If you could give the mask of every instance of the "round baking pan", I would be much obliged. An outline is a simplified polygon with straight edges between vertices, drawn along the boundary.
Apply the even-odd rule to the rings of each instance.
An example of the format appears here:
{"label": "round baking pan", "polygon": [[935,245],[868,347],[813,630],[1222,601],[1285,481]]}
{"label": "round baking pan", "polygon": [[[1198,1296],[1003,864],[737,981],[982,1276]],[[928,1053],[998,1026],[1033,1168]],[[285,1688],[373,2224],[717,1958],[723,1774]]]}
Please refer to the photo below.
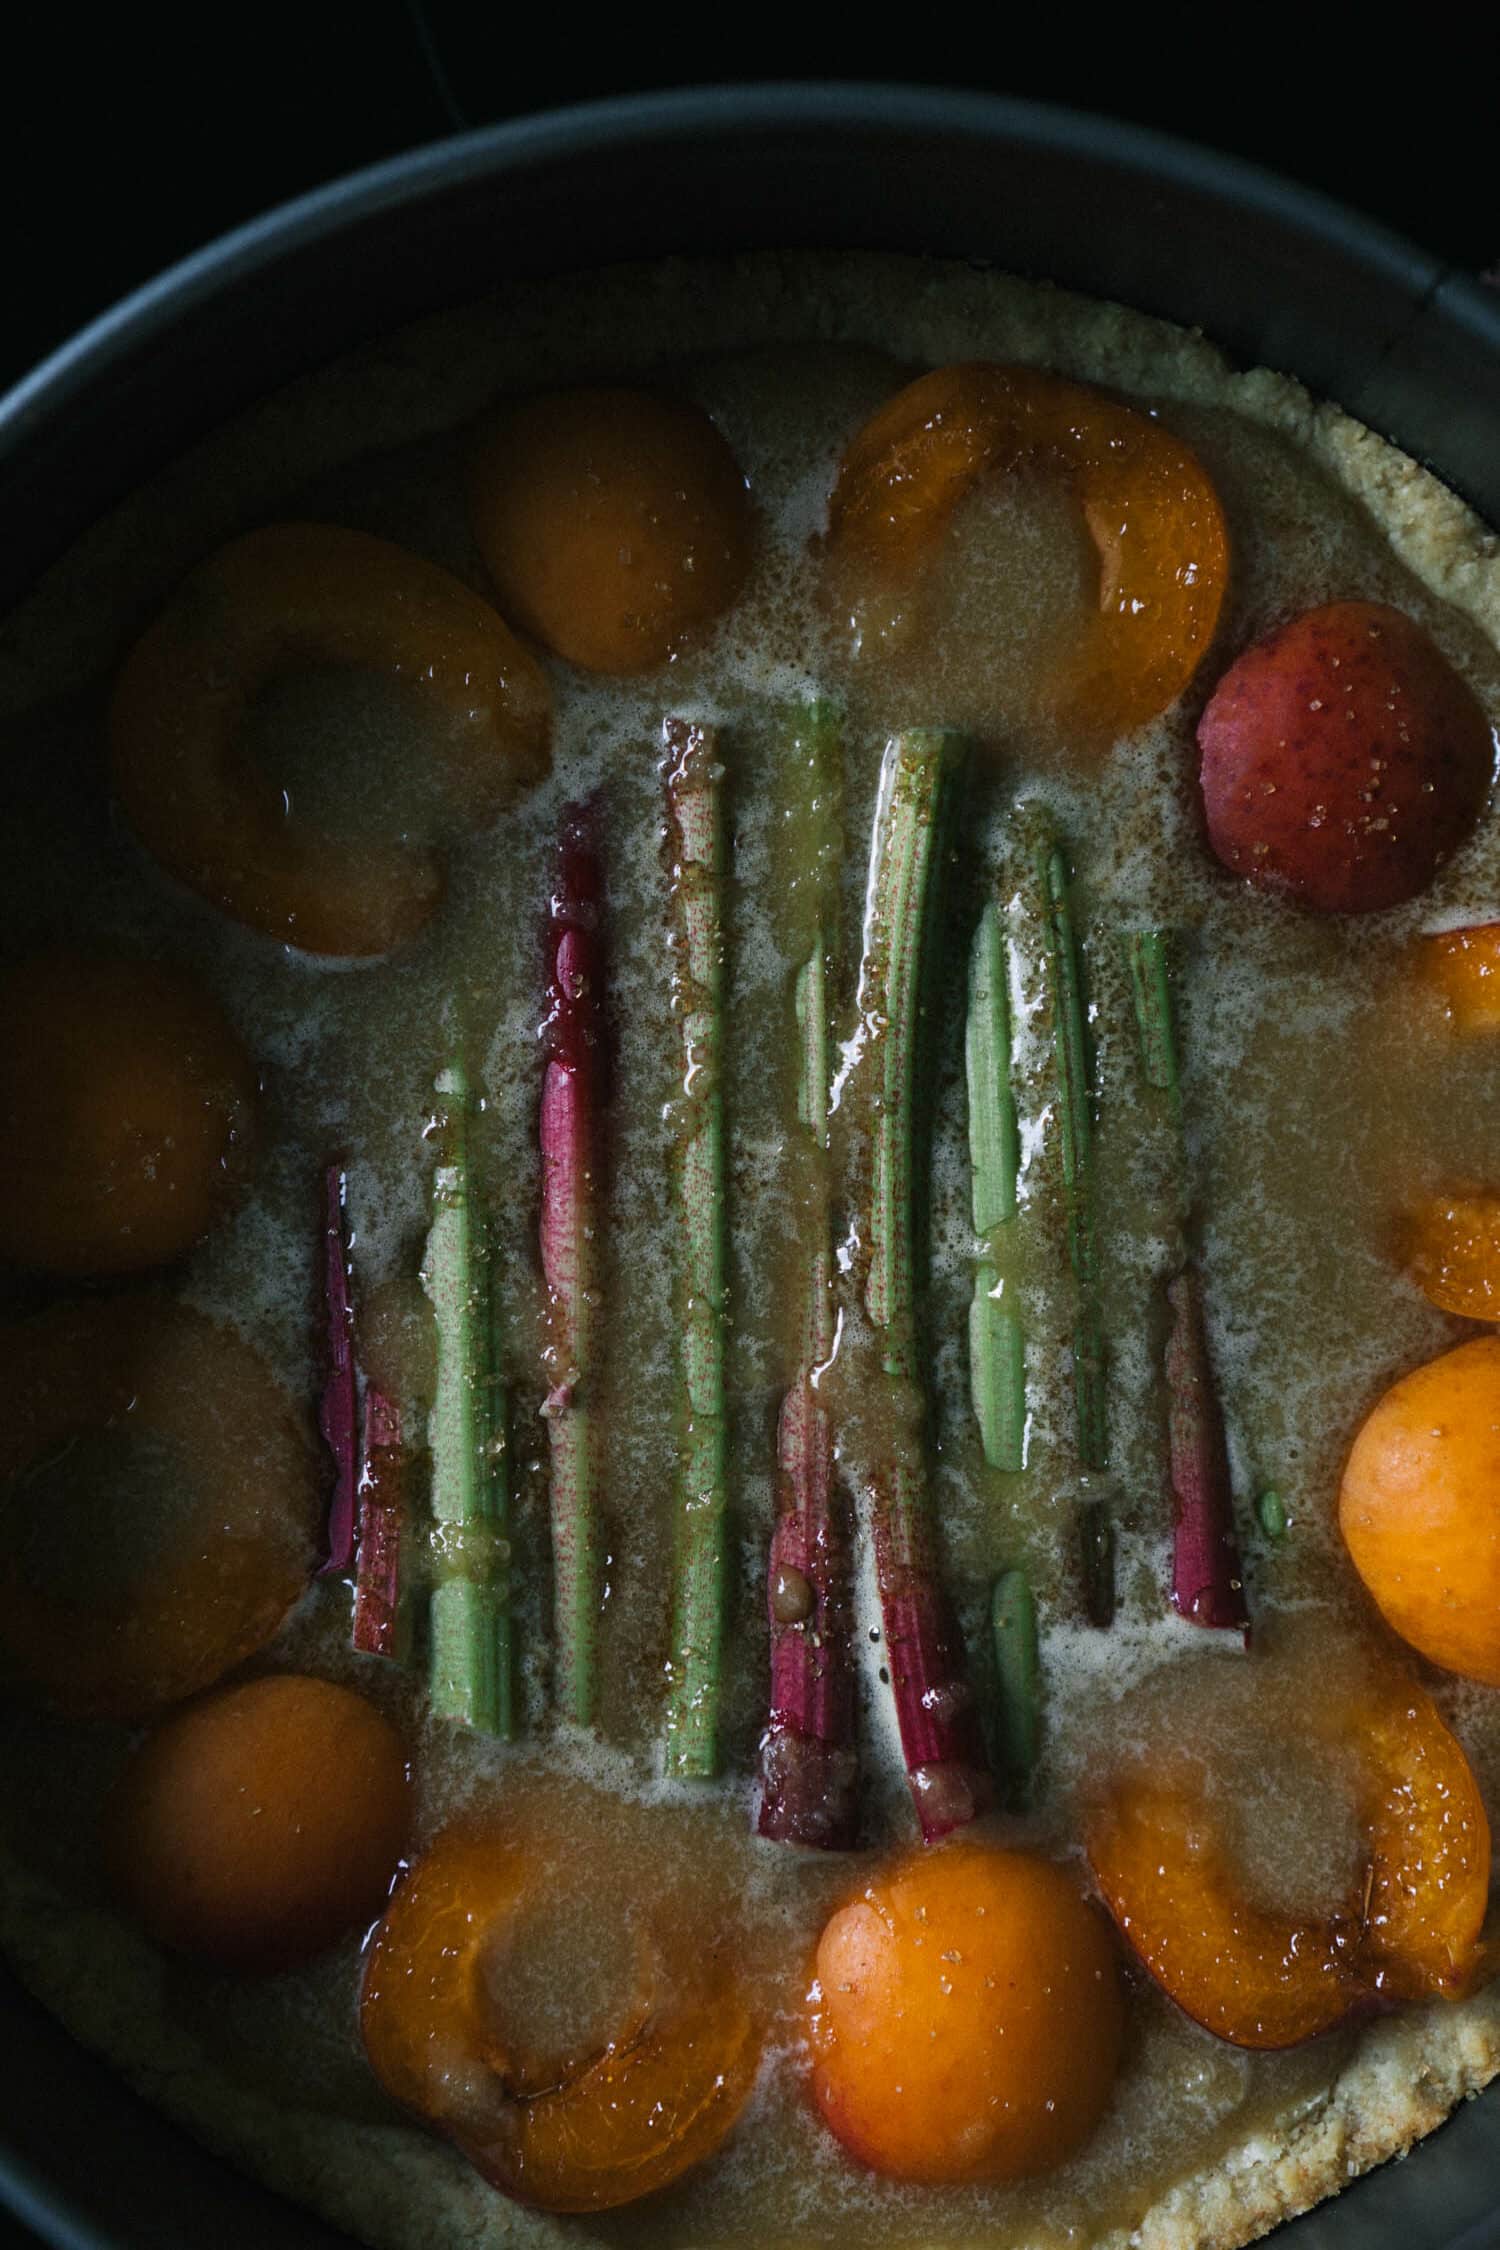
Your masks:
{"label": "round baking pan", "polygon": [[[279,210],[188,260],[102,318],[0,401],[0,470],[6,503],[0,614],[102,510],[199,436],[278,384],[403,321],[521,276],[678,252],[800,246],[902,250],[976,259],[1121,301],[1203,330],[1238,361],[1291,372],[1429,465],[1492,522],[1500,522],[1500,305],[1472,280],[1338,205],[1233,160],[1103,120],[1001,99],[880,87],[786,85],[676,93],[587,106],[500,126],[408,155]],[[78,2047],[7,1978],[0,1985],[0,2030],[8,2060],[0,2140],[0,2199],[47,2241],[77,2250],[332,2250],[344,2237],[239,2176],[189,2140]],[[1500,2094],[1468,2106],[1403,2165],[1387,2167],[1290,2225],[1295,2250],[1495,2250],[1500,2244]]]}

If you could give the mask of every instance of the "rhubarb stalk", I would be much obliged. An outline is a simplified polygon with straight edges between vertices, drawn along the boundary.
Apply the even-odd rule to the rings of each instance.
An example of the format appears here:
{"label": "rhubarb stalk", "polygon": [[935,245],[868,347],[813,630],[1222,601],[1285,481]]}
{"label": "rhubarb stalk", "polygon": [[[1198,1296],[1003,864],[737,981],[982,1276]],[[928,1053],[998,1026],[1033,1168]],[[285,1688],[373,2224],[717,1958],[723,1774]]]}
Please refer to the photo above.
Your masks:
{"label": "rhubarb stalk", "polygon": [[672,1160],[672,1187],[678,1243],[678,1306],[683,1416],[678,1475],[678,1514],[664,1764],[674,1776],[709,1776],[716,1770],[723,1631],[727,1483],[724,1365],[726,1222],[722,1082],[723,937],[722,914],[723,854],[722,776],[714,729],[673,718],[663,728],[670,895],[673,992],[683,1074]]}
{"label": "rhubarb stalk", "polygon": [[966,1063],[973,1225],[979,1248],[971,1301],[969,1330],[972,1397],[985,1457],[990,1466],[1014,1474],[1023,1468],[1025,1401],[1024,1339],[1014,1270],[1018,1200],[1019,1138],[1011,1075],[1010,1027],[1004,947],[998,910],[991,900],[981,915],[971,954],[966,1031]]}
{"label": "rhubarb stalk", "polygon": [[1015,1810],[1024,1805],[1029,1795],[1040,1742],[1040,1692],[1036,1612],[1029,1576],[1019,1567],[1000,1574],[992,1593],[991,1624],[997,1679],[996,1714],[997,1760],[1006,1802]]}
{"label": "rhubarb stalk", "polygon": [[1175,1515],[1170,1599],[1174,1608],[1189,1621],[1211,1628],[1244,1629],[1248,1621],[1234,1515],[1233,1494],[1223,1415],[1210,1355],[1201,1278],[1191,1250],[1191,1192],[1189,1159],[1184,1135],[1179,1063],[1166,932],[1132,933],[1128,948],[1142,1064],[1148,1083],[1164,1097],[1171,1119],[1185,1255],[1167,1290],[1170,1322],[1165,1354],[1170,1472]]}
{"label": "rhubarb stalk", "polygon": [[[1072,914],[1066,857],[1044,812],[1031,806],[1025,816],[1035,908],[1039,924],[1052,1030],[1057,1122],[1074,1310],[1072,1351],[1077,1453],[1085,1473],[1104,1470],[1108,1456],[1106,1361],[1100,1281],[1092,1123],[1092,1074],[1081,955]],[[1075,1514],[1084,1611],[1092,1625],[1108,1627],[1115,1613],[1114,1530],[1107,1502],[1101,1496],[1082,1499]]]}
{"label": "rhubarb stalk", "polygon": [[600,1596],[600,1548],[597,1525],[595,1433],[588,1401],[599,1330],[598,1247],[601,1193],[601,1121],[606,1061],[601,873],[591,812],[576,805],[564,812],[554,889],[549,902],[549,986],[539,1130],[541,1161],[540,1253],[548,1300],[546,1420],[551,1462],[550,1494],[554,1587],[556,1701],[564,1717],[583,1727],[593,1722],[596,1705],[596,1645]]}
{"label": "rhubarb stalk", "polygon": [[914,1132],[926,979],[932,971],[945,855],[967,749],[963,736],[926,729],[892,739],[883,760],[872,845],[858,1011],[875,1040],[870,1128],[872,1167],[865,1307],[879,1335],[894,1411],[911,1425],[870,1480],[868,1496],[885,1646],[908,1780],[924,1840],[930,1841],[972,1819],[992,1795],[973,1694],[966,1677],[961,1641],[940,1581],[918,1426],[921,1411],[914,1299],[913,1200]]}
{"label": "rhubarb stalk", "polygon": [[353,1562],[356,1527],[357,1427],[358,1415],[345,1172],[342,1159],[333,1159],[324,1166],[322,1185],[321,1267],[323,1310],[322,1338],[324,1373],[318,1412],[319,1429],[333,1461],[334,1479],[325,1520],[323,1575],[345,1573]]}
{"label": "rhubarb stalk", "polygon": [[401,1409],[373,1383],[367,1383],[364,1404],[364,1441],[358,1491],[359,1521],[352,1643],[357,1650],[400,1661],[404,1654],[406,1607],[402,1600],[401,1567],[405,1536],[407,1466]]}
{"label": "rhubarb stalk", "polygon": [[431,1593],[429,1611],[430,1693],[435,1713],[510,1739],[513,1729],[507,1485],[502,1413],[497,1410],[491,1301],[485,1252],[479,1242],[468,1146],[468,1086],[461,1063],[455,1062],[440,1075],[436,1087],[445,1104],[422,1284],[434,1307],[438,1370],[429,1433],[432,1467]]}
{"label": "rhubarb stalk", "polygon": [[795,1008],[799,1035],[798,1118],[814,1154],[816,1189],[804,1202],[808,1242],[798,1374],[782,1403],[778,1428],[778,1509],[767,1566],[772,1703],[759,1754],[758,1831],[766,1838],[828,1848],[847,1848],[856,1840],[858,1776],[848,1543],[836,1478],[830,1417],[817,1392],[819,1372],[831,1359],[834,1344],[831,1215],[822,1161],[827,1152],[830,1055],[827,983],[838,904],[838,830],[832,811],[838,792],[839,728],[832,706],[812,704],[788,746],[787,768],[796,787],[789,827],[806,860],[798,876],[816,911],[811,949],[795,980]]}

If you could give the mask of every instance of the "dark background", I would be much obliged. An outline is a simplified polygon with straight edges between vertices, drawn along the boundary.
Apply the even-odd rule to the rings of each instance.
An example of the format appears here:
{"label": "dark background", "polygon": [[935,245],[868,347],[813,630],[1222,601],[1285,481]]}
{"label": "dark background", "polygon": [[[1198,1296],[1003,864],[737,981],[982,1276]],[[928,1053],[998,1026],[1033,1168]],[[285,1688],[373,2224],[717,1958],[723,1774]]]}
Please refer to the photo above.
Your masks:
{"label": "dark background", "polygon": [[[842,40],[819,42],[811,21],[773,38],[764,19],[720,18],[713,32],[632,16],[626,38],[575,9],[541,20],[467,0],[307,0],[299,11],[264,4],[237,12],[140,7],[103,22],[96,3],[11,10],[0,145],[5,255],[0,303],[0,387],[8,384],[76,328],[168,263],[270,206],[353,169],[473,124],[615,92],[746,78],[876,78],[987,88],[1129,119],[1242,155],[1372,213],[1453,264],[1475,270],[1500,263],[1500,102],[1493,90],[1493,51],[1471,54],[1454,36],[1457,14],[1435,8],[1381,34],[1348,30],[1353,14],[1305,4],[1287,24],[1262,11],[1244,33],[1218,10],[1211,19],[1137,9],[1103,26],[1070,9],[1051,38],[997,13],[976,24],[943,11],[891,17],[888,35],[846,10]],[[0,2250],[30,2242],[0,2215]]]}
{"label": "dark background", "polygon": [[1476,269],[1500,261],[1500,98],[1494,93],[1493,51],[1469,53],[1445,29],[1461,19],[1439,5],[1386,34],[1343,28],[1376,15],[1304,3],[1286,26],[1259,10],[1252,30],[1225,32],[1237,19],[1138,9],[1095,23],[1092,11],[1057,9],[1058,32],[1030,30],[1009,12],[841,13],[845,36],[821,41],[811,12],[796,34],[735,13],[707,30],[656,15],[595,16],[578,8],[539,17],[471,0],[306,0],[301,8],[103,10],[28,3],[9,12],[8,29],[26,40],[7,56],[0,166],[8,239],[0,317],[0,386],[12,380],[72,330],[166,264],[271,205],[351,170],[471,124],[614,92],[751,77],[877,78],[990,88],[1127,118],[1249,157],[1373,213],[1454,263]]}

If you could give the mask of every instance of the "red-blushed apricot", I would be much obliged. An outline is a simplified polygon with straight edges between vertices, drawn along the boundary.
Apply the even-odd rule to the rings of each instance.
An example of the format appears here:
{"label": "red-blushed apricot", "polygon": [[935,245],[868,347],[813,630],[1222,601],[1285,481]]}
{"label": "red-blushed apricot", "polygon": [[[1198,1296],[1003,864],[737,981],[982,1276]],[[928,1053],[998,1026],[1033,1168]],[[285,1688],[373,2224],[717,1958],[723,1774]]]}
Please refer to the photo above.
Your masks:
{"label": "red-blushed apricot", "polygon": [[1123,2003],[1115,1955],[1107,1926],[1064,1870],[1034,1856],[970,1840],[932,1850],[872,1876],[827,1922],[820,1937],[807,2007],[815,2100],[824,2120],[853,2156],[887,2176],[931,2185],[1012,2180],[1057,2166],[1092,2134],[1111,2095],[1123,2037]]}
{"label": "red-blushed apricot", "polygon": [[1429,935],[1420,940],[1423,968],[1442,999],[1456,1028],[1464,1034],[1500,1030],[1500,921]]}
{"label": "red-blushed apricot", "polygon": [[[10,1524],[0,1554],[0,1661],[8,1674],[71,1716],[145,1717],[211,1684],[269,1640],[304,1589],[314,1558],[320,1503],[320,1469],[309,1429],[257,1354],[238,1337],[186,1308],[153,1297],[118,1297],[60,1307],[0,1333],[0,1507],[35,1505],[22,1491],[87,1440],[96,1450],[84,1506],[99,1517],[88,1582],[28,1552]],[[117,1582],[98,1583],[99,1550],[117,1500],[105,1464],[143,1445],[152,1448],[152,1525],[158,1544],[144,1570],[133,1560]],[[164,1511],[160,1486],[169,1478],[184,1489]]]}
{"label": "red-blushed apricot", "polygon": [[[451,2137],[489,2181],[517,2199],[559,2213],[608,2210],[665,2187],[720,2146],[744,2105],[757,2071],[762,2036],[724,1934],[705,1923],[704,1905],[667,1879],[648,1897],[633,1896],[597,1852],[580,1871],[576,1850],[491,1818],[441,1834],[402,1881],[371,1943],[361,2002],[361,2028],[370,2065],[391,2095]],[[532,2011],[514,1997],[520,1983],[578,1984],[578,1954],[586,1956],[583,2021],[539,2031]],[[596,1974],[588,1945],[599,1927],[610,1932],[617,1956]],[[582,1873],[588,1898],[565,1896]]]}
{"label": "red-blushed apricot", "polygon": [[1339,1525],[1355,1568],[1393,1631],[1434,1663],[1453,1672],[1500,1687],[1500,1338],[1486,1336],[1458,1346],[1400,1378],[1376,1403],[1358,1432],[1345,1467],[1339,1497]]}
{"label": "red-blushed apricot", "polygon": [[313,1676],[271,1675],[216,1691],[161,1721],[133,1756],[108,1804],[105,1850],[118,1894],[129,1913],[158,1947],[246,1973],[272,1973],[312,1958],[381,1912],[406,1844],[411,1812],[406,1752],[394,1727],[361,1694]]}
{"label": "red-blushed apricot", "polygon": [[749,569],[753,524],[746,483],[728,445],[704,412],[691,401],[630,389],[575,389],[526,400],[503,409],[484,435],[474,466],[470,495],[475,536],[506,614],[553,653],[594,672],[624,676],[652,669],[731,606]]}
{"label": "red-blushed apricot", "polygon": [[1217,684],[1199,723],[1200,781],[1211,846],[1225,865],[1260,887],[1289,894],[1315,911],[1348,914],[1389,908],[1417,895],[1475,826],[1485,803],[1495,757],[1491,728],[1475,696],[1423,629],[1401,611],[1380,603],[1348,600],[1305,611],[1242,653]]}
{"label": "red-blushed apricot", "polygon": [[1489,1193],[1463,1196],[1439,1196],[1426,1199],[1409,1215],[1406,1225],[1405,1253],[1409,1272],[1427,1297],[1441,1309],[1469,1319],[1500,1322],[1500,1196]]}
{"label": "red-blushed apricot", "polygon": [[1349,1895],[1300,1912],[1278,1911],[1250,1896],[1207,1798],[1205,1772],[1186,1756],[1157,1768],[1142,1760],[1116,1780],[1088,1821],[1087,1848],[1102,1894],[1126,1941],[1162,1988],[1194,2020],[1229,2043],[1252,2049],[1288,2048],[1386,2001],[1460,1995],[1477,1973],[1489,1885],[1491,1837],[1477,1783],[1461,1747],[1419,1688],[1387,1686],[1351,1702],[1336,1691],[1308,1715],[1309,1733],[1359,1744],[1363,1861]]}
{"label": "red-blushed apricot", "polygon": [[70,1275],[136,1272],[180,1257],[202,1238],[236,1197],[249,1171],[258,1085],[253,1066],[215,1001],[189,974],[163,964],[61,951],[34,957],[0,982],[0,1254],[22,1265]]}
{"label": "red-blushed apricot", "polygon": [[1164,711],[1185,688],[1213,636],[1228,575],[1228,538],[1222,509],[1209,477],[1188,446],[1158,421],[1094,389],[1036,369],[966,362],[937,369],[902,389],[857,433],[843,456],[830,502],[826,556],[831,585],[858,617],[873,615],[888,632],[897,611],[918,619],[906,597],[959,502],[981,477],[1029,468],[1064,481],[1084,518],[1100,560],[1098,609],[1084,621],[1066,675],[1054,683],[1054,698],[1064,714],[1094,729],[1123,732]]}
{"label": "red-blushed apricot", "polygon": [[445,877],[440,853],[419,844],[342,841],[320,831],[288,805],[280,788],[238,746],[243,724],[256,697],[279,675],[315,667],[352,667],[381,674],[417,696],[430,718],[432,757],[446,792],[473,821],[491,820],[517,792],[539,780],[549,765],[550,693],[540,668],[489,604],[439,567],[377,537],[333,526],[291,523],[254,531],[218,551],[194,570],[129,655],[116,683],[109,721],[113,780],[120,803],[145,848],[179,881],[246,925],[311,954],[363,958],[383,954],[418,932],[440,904]]}

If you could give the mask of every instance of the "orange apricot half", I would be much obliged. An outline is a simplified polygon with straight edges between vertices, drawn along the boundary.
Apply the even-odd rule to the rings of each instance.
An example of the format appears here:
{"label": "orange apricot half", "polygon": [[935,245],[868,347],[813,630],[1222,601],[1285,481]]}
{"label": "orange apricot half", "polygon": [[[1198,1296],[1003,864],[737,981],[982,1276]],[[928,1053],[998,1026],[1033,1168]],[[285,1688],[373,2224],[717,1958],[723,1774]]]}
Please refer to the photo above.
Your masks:
{"label": "orange apricot half", "polygon": [[365,1698],[344,1686],[301,1675],[272,1675],[215,1691],[162,1721],[132,1757],[107,1809],[106,1851],[118,1893],[133,1918],[161,1948],[250,1973],[271,1973],[311,1958],[380,1913],[406,1842],[410,1814],[407,1758],[397,1731]]}
{"label": "orange apricot half", "polygon": [[[268,1641],[303,1591],[314,1558],[321,1476],[310,1431],[258,1355],[237,1336],[185,1308],[160,1299],[120,1297],[63,1306],[0,1333],[0,1509],[35,1511],[36,1482],[88,1445],[85,1510],[101,1538],[88,1540],[92,1567],[118,1502],[109,1465],[133,1445],[152,1447],[152,1526],[161,1543],[144,1570],[131,1567],[116,1584],[70,1574],[11,1535],[0,1546],[0,1665],[47,1701],[72,1716],[142,1717],[209,1685]],[[47,1523],[31,1523],[32,1545],[48,1546]],[[173,1485],[170,1509],[158,1506],[167,1481]]]}
{"label": "orange apricot half", "polygon": [[615,676],[642,672],[665,660],[730,606],[747,575],[753,522],[746,484],[729,446],[703,410],[690,401],[646,391],[600,388],[555,392],[506,407],[485,432],[474,466],[470,498],[476,539],[507,615],[551,651],[587,669]]}
{"label": "orange apricot half", "polygon": [[547,770],[550,697],[541,669],[490,605],[443,569],[380,538],[329,525],[289,523],[257,530],[224,547],[195,569],[132,651],[116,683],[110,715],[112,770],[118,800],[145,848],[178,880],[239,922],[311,954],[346,957],[379,956],[418,932],[441,902],[444,873],[439,853],[416,843],[339,841],[302,818],[239,746],[242,726],[256,697],[280,674],[315,667],[351,667],[384,675],[416,695],[430,718],[432,757],[447,792],[473,820],[489,819]]}
{"label": "orange apricot half", "polygon": [[1407,1223],[1406,1250],[1409,1272],[1427,1297],[1441,1309],[1472,1320],[1500,1322],[1500,1196],[1491,1193],[1462,1196],[1441,1196],[1427,1199],[1412,1212]]}
{"label": "orange apricot half", "polygon": [[1059,2165],[1093,2132],[1111,2095],[1123,2037],[1123,2003],[1115,1953],[1106,1923],[1063,1869],[1033,1856],[966,1839],[878,1873],[830,1917],[821,1934],[807,2007],[815,2100],[825,2122],[855,2157],[887,2177],[933,2185],[1012,2180]]}
{"label": "orange apricot half", "polygon": [[1091,1818],[1086,1843],[1099,1888],[1123,1935],[1152,1976],[1187,2015],[1230,2044],[1277,2050],[1318,2035],[1381,2001],[1458,1995],[1475,1973],[1489,1887],[1491,1838],[1477,1783],[1462,1749],[1427,1697],[1414,1687],[1354,1710],[1331,1706],[1310,1717],[1310,1728],[1359,1740],[1362,1751],[1363,1868],[1353,1892],[1323,1912],[1275,1912],[1249,1896],[1205,1793],[1205,1775],[1185,1759],[1165,1771],[1135,1766],[1115,1784]]}
{"label": "orange apricot half", "polygon": [[[675,1895],[624,1902],[617,1887],[596,1888],[595,1915],[623,1919],[627,1966],[622,1986],[611,1985],[606,2024],[592,2014],[572,2046],[537,2038],[526,2017],[513,2022],[507,1986],[515,1953],[524,1953],[532,1976],[556,1954],[558,1932],[540,1944],[531,1937],[560,1873],[533,1841],[493,1823],[451,1829],[436,1840],[401,1883],[371,1945],[361,2001],[361,2028],[370,2065],[390,2094],[450,2136],[489,2181],[520,2201],[558,2212],[605,2211],[665,2187],[720,2146],[743,2106],[756,2076],[760,2031],[723,1939],[704,1943],[693,1903]],[[584,1941],[576,1926],[561,1942],[575,1948]]]}
{"label": "orange apricot half", "polygon": [[1455,1027],[1466,1034],[1500,1030],[1500,922],[1490,922],[1427,936],[1420,940],[1422,964],[1426,976],[1444,1002]]}
{"label": "orange apricot half", "polygon": [[1355,1438],[1342,1478],[1339,1500],[1339,1527],[1359,1575],[1392,1629],[1437,1666],[1500,1687],[1500,1337],[1484,1336],[1450,1350],[1399,1379],[1378,1399]]}
{"label": "orange apricot half", "polygon": [[0,982],[0,1254],[23,1265],[64,1274],[117,1274],[142,1270],[185,1255],[235,1199],[248,1173],[257,1098],[257,1074],[234,1032],[211,996],[183,971],[153,962],[60,952],[37,956]]}
{"label": "orange apricot half", "polygon": [[936,369],[900,391],[858,432],[843,456],[830,502],[826,553],[831,580],[856,615],[890,623],[907,605],[909,592],[960,501],[981,478],[1027,468],[1064,481],[1083,517],[1098,554],[1100,594],[1053,694],[1061,711],[1094,728],[1123,732],[1164,711],[1184,690],[1213,637],[1228,577],[1229,549],[1224,514],[1211,480],[1191,449],[1153,416],[1082,384],[1038,370],[973,361]]}

